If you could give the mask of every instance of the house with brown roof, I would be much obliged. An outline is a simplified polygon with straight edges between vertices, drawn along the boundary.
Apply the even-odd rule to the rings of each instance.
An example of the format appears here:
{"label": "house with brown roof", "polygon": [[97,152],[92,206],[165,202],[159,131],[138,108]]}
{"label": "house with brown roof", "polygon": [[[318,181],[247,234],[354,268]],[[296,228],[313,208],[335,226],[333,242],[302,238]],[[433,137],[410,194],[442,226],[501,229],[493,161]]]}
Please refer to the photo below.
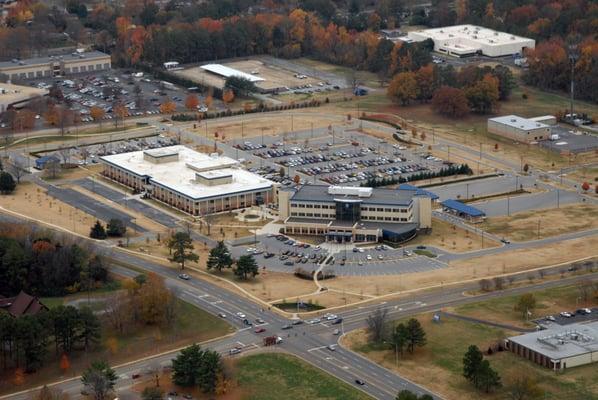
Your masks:
{"label": "house with brown roof", "polygon": [[7,312],[12,316],[16,318],[26,315],[35,315],[42,311],[47,311],[48,309],[38,298],[21,291],[17,296],[9,298],[4,298],[0,297],[0,310],[3,310]]}

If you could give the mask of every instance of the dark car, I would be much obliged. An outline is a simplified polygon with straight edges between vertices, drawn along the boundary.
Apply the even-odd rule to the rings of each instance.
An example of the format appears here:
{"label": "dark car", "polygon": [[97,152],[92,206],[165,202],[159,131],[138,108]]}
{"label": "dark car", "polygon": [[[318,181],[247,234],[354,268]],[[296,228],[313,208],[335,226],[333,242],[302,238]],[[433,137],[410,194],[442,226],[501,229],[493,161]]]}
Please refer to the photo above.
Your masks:
{"label": "dark car", "polygon": [[298,320],[294,320],[292,321],[292,325],[298,325],[303,324],[303,321],[299,319]]}
{"label": "dark car", "polygon": [[294,264],[294,262],[292,261],[286,261],[284,264],[284,265],[289,266],[293,266]]}
{"label": "dark car", "polygon": [[343,318],[340,318],[340,317],[336,319],[331,323],[334,324],[339,324],[343,322]]}
{"label": "dark car", "polygon": [[423,245],[419,245],[415,248],[421,250],[425,250],[426,248],[427,247]]}
{"label": "dark car", "polygon": [[282,326],[281,329],[284,330],[292,329],[292,325],[290,325],[286,324]]}
{"label": "dark car", "polygon": [[365,383],[364,381],[359,379],[355,379],[355,383],[358,385],[362,386],[366,384]]}

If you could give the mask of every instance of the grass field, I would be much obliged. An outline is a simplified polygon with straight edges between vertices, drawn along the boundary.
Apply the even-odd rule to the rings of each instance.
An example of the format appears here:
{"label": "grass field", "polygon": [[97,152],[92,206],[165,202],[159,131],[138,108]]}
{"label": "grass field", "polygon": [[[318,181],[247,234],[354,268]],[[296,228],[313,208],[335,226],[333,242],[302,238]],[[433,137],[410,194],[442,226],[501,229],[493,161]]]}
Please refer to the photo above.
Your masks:
{"label": "grass field", "polygon": [[[587,301],[583,301],[582,292],[577,286],[564,286],[555,288],[533,292],[537,304],[536,309],[532,311],[531,319],[541,318],[547,315],[557,314],[562,311],[573,311],[577,308],[582,307],[590,307],[595,306],[598,302],[595,298]],[[528,322],[523,319],[521,313],[515,311],[514,308],[520,296],[506,296],[482,302],[468,304],[457,307],[452,311],[458,314],[478,318],[486,319],[516,326],[529,327],[535,325]]]}
{"label": "grass field", "polygon": [[363,400],[371,398],[357,389],[348,385],[295,357],[283,354],[258,354],[240,358],[236,365],[236,372],[238,383],[243,393],[242,400],[277,400],[281,399],[290,400],[335,400]]}
{"label": "grass field", "polygon": [[554,236],[572,232],[592,229],[598,227],[598,206],[593,204],[578,204],[576,205],[564,206],[560,208],[529,211],[517,213],[510,216],[495,217],[491,217],[485,220],[480,226],[481,229],[498,236],[507,237],[514,241],[525,241]]}
{"label": "grass field", "polygon": [[430,246],[434,246],[452,252],[461,252],[477,250],[484,248],[497,247],[498,243],[485,237],[482,247],[482,238],[478,235],[449,223],[439,219],[435,218],[432,221],[432,229],[429,234],[421,233],[412,240],[407,243],[410,245],[417,245],[424,244]]}
{"label": "grass field", "polygon": [[[503,387],[495,393],[487,395],[474,389],[462,376],[462,358],[469,345],[476,344],[483,352],[490,346],[515,333],[480,324],[445,318],[439,323],[432,322],[432,314],[423,314],[417,317],[426,331],[427,345],[415,351],[413,355],[407,354],[399,359],[397,366],[394,351],[385,345],[377,346],[369,343],[363,331],[352,332],[346,339],[345,344],[367,357],[440,394],[448,400],[476,400],[481,398],[497,400],[507,398],[507,390]],[[499,352],[487,357],[491,365],[501,376],[504,387],[508,385],[513,374],[520,374],[524,372],[534,377],[545,392],[543,399],[562,399],[589,400],[598,398],[598,369],[594,364],[570,369],[563,373],[557,374],[548,369],[536,365],[509,352]]]}

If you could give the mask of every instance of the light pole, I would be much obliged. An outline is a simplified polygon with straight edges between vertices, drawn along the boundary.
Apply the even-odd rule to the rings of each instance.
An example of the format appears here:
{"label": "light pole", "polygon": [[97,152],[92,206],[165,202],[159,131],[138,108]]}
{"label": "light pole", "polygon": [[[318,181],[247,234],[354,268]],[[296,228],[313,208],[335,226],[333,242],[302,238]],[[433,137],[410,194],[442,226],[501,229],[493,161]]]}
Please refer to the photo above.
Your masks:
{"label": "light pole", "polygon": [[577,42],[573,40],[568,44],[568,49],[569,53],[568,56],[570,63],[571,68],[570,85],[570,122],[572,123],[574,119],[573,113],[574,107],[574,76],[575,66],[577,61],[579,57],[578,48]]}

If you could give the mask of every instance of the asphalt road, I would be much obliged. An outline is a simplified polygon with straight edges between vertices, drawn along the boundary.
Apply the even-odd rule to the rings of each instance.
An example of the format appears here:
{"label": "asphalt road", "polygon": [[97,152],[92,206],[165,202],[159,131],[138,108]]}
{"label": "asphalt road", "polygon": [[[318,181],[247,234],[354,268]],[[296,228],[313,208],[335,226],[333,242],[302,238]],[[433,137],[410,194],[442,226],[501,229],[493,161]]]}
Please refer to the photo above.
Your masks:
{"label": "asphalt road", "polygon": [[[181,298],[213,314],[224,312],[229,322],[238,330],[234,335],[212,342],[207,347],[215,349],[226,356],[227,350],[236,345],[241,345],[244,353],[260,347],[262,335],[277,334],[283,338],[283,343],[278,345],[280,349],[300,357],[323,370],[352,385],[357,378],[364,380],[366,385],[356,387],[377,399],[394,399],[399,390],[405,389],[428,394],[427,390],[348,350],[339,347],[333,353],[325,347],[338,341],[338,337],[331,334],[332,330],[340,326],[324,322],[312,325],[303,324],[287,331],[280,329],[288,320],[239,295],[196,278],[186,282],[177,278],[178,271],[141,259],[117,249],[109,249],[93,241],[92,246],[116,262],[141,270],[154,272],[164,277],[169,287]],[[344,320],[340,327],[345,332],[364,327],[368,316],[377,308],[386,308],[392,320],[457,304],[525,292],[531,289],[524,287],[515,288],[474,297],[464,295],[464,291],[477,288],[477,283],[467,285],[443,288],[430,292],[414,294],[403,299],[380,302],[349,309],[339,314]],[[131,374],[142,373],[150,366],[156,363],[166,366],[177,353],[173,352],[132,363],[116,369],[120,378],[117,384],[117,391],[125,398],[132,383]],[[260,317],[265,321],[266,333],[256,335],[251,328],[244,328],[242,320],[233,316],[242,311],[251,322]],[[81,388],[79,379],[73,379],[55,385],[77,398]],[[587,279],[588,275],[538,283],[535,288],[545,288]],[[2,399],[29,399],[30,392],[0,397]],[[116,265],[113,269],[116,273],[133,276],[137,273]],[[521,273],[516,280],[527,280],[527,274]],[[549,273],[558,274],[559,270],[555,268]]]}

